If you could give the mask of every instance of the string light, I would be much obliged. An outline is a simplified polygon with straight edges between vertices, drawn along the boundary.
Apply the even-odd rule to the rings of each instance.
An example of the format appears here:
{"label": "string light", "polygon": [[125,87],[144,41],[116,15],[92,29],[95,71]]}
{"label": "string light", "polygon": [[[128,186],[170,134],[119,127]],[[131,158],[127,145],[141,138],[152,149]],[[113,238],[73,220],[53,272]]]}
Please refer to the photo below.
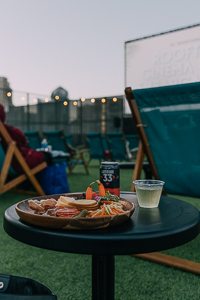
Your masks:
{"label": "string light", "polygon": [[73,105],[77,106],[77,104],[78,104],[76,100],[75,102],[74,100]]}
{"label": "string light", "polygon": [[95,103],[95,99],[93,97],[91,100],[91,103]]}
{"label": "string light", "polygon": [[66,102],[65,100],[63,103],[64,106],[67,106],[68,104],[67,100]]}
{"label": "string light", "polygon": [[37,98],[34,98],[33,101],[35,103],[39,102],[38,101]]}
{"label": "string light", "polygon": [[84,102],[85,100],[85,98],[81,98],[81,101]]}
{"label": "string light", "polygon": [[7,92],[7,96],[10,97],[11,97],[12,93],[11,95],[11,92]]}
{"label": "string light", "polygon": [[113,102],[117,102],[117,98],[115,96],[113,99]]}
{"label": "string light", "polygon": [[102,103],[105,103],[106,101],[105,97],[104,99],[103,97],[101,100]]}
{"label": "string light", "polygon": [[43,100],[47,103],[49,100],[50,99],[46,98]]}
{"label": "string light", "polygon": [[55,97],[55,100],[59,100],[59,96],[57,94]]}

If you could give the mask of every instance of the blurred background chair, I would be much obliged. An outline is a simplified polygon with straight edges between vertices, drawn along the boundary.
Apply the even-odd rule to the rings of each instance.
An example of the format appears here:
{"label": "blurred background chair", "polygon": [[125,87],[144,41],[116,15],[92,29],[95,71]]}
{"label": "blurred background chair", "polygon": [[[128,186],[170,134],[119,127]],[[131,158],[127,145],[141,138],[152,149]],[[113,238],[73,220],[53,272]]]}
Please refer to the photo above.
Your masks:
{"label": "blurred background chair", "polygon": [[[68,169],[69,167],[69,169],[68,175],[69,177],[76,165],[81,164],[83,165],[87,174],[89,174],[89,172],[86,161],[84,157],[84,151],[78,151],[71,146],[71,145],[66,142],[65,135],[63,130],[56,130],[52,131],[45,131],[44,130],[43,135],[47,140],[49,145],[51,145],[53,150],[61,151],[65,153],[69,153],[70,155],[67,159]],[[60,162],[66,161],[66,158],[58,157],[60,158],[54,158],[55,162],[59,163]]]}
{"label": "blurred background chair", "polygon": [[86,151],[84,152],[89,152],[87,151],[89,150],[84,148],[86,148],[86,146],[84,144],[75,146],[72,135],[70,134],[65,134],[65,139],[66,141],[70,146],[78,151],[79,150],[80,150],[86,149],[84,150]]}
{"label": "blurred background chair", "polygon": [[101,136],[101,135],[102,134],[94,132],[96,133],[86,133],[85,136],[85,140],[90,152],[90,158],[88,164],[89,164],[92,159],[96,159],[100,161],[104,160],[104,150],[102,141]]}
{"label": "blurred background chair", "polygon": [[128,152],[127,149],[126,140],[124,136],[121,132],[110,132],[106,134],[108,143],[112,158],[113,161],[131,161],[132,157]]}
{"label": "blurred background chair", "polygon": [[41,148],[41,137],[39,131],[25,131],[24,133],[27,138],[28,143],[29,147],[33,149],[37,149]]}

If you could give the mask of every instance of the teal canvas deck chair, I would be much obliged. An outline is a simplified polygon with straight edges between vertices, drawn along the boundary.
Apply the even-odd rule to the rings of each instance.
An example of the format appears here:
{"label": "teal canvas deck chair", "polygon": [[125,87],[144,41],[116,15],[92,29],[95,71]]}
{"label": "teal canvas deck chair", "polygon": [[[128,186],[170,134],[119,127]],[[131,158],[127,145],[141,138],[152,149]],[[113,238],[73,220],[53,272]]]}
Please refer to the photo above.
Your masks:
{"label": "teal canvas deck chair", "polygon": [[27,138],[28,143],[29,147],[33,149],[37,149],[41,148],[41,138],[39,132],[40,131],[25,131],[24,133]]}
{"label": "teal canvas deck chair", "polygon": [[126,142],[126,140],[124,136],[121,132],[110,132],[106,134],[110,151],[111,151],[112,159],[114,161],[130,161],[132,157],[130,155],[127,151]]}
{"label": "teal canvas deck chair", "polygon": [[[154,178],[163,180],[165,184],[164,188],[167,194],[176,194],[196,197],[200,197],[199,181],[200,175],[200,141],[199,137],[200,127],[200,83],[194,83],[170,86],[137,90],[132,90],[130,87],[125,90],[127,100],[128,100],[138,131],[139,136],[142,144],[141,147],[148,159]],[[135,174],[134,178],[139,177],[139,174]],[[131,188],[134,190],[134,186]]]}
{"label": "teal canvas deck chair", "polygon": [[92,159],[96,159],[100,161],[104,160],[104,152],[103,145],[101,137],[101,134],[99,133],[93,132],[95,133],[86,133],[85,136],[86,143],[90,151],[90,158],[89,163]]}
{"label": "teal canvas deck chair", "polygon": [[[52,146],[52,150],[62,151],[66,153],[70,152],[69,151],[68,145],[66,141],[64,131],[62,130],[56,130],[52,131],[44,131],[43,134],[46,138],[48,142],[48,144]],[[67,159],[68,168],[69,168],[68,176],[70,176],[73,170],[78,164],[82,164],[83,165],[85,169],[87,174],[89,174],[89,170],[88,170],[86,161],[84,157],[84,152],[81,151],[77,153],[75,150],[74,154],[71,154]],[[66,158],[62,158],[63,157],[54,159],[58,163],[63,161],[63,159],[66,161]]]}
{"label": "teal canvas deck chair", "polygon": [[[145,89],[137,90],[133,90],[129,87],[125,89],[126,98],[128,102],[137,128],[140,141],[137,158],[132,181],[140,178],[142,164],[145,156],[146,155],[150,165],[152,173],[155,179],[160,179],[165,182],[164,189],[166,193],[171,194],[183,195],[192,197],[200,197],[200,190],[199,186],[200,174],[200,141],[199,137],[200,127],[200,82],[178,85]],[[185,271],[188,264],[190,272],[195,273],[199,268],[199,264],[182,259],[159,253],[151,253],[136,256],[138,257],[180,269]],[[134,191],[133,183],[130,190]]]}
{"label": "teal canvas deck chair", "polygon": [[82,150],[83,150],[84,148],[85,152],[89,152],[89,149],[86,149],[86,146],[84,144],[75,146],[72,135],[70,134],[65,134],[65,139],[68,144],[73,148],[77,150],[77,151]]}
{"label": "teal canvas deck chair", "polygon": [[72,147],[74,148],[74,142],[73,142],[71,134],[65,134],[65,139],[68,144]]}

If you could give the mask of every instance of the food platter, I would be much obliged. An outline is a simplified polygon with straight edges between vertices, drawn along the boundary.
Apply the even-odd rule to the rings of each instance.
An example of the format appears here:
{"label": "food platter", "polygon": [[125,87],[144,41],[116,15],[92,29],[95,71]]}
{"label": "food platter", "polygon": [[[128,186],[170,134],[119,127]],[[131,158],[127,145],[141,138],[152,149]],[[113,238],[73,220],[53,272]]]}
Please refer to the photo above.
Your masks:
{"label": "food platter", "polygon": [[[123,223],[129,219],[132,215],[136,206],[130,201],[123,198],[119,198],[126,203],[125,213],[111,216],[104,216],[96,218],[88,218],[84,217],[72,218],[59,217],[36,214],[35,215],[34,211],[29,208],[29,200],[37,200],[39,201],[51,198],[58,200],[61,195],[53,195],[49,196],[36,197],[29,199],[24,200],[16,204],[15,208],[17,213],[21,220],[27,223],[34,225],[48,228],[63,229],[79,229],[79,230],[104,228],[118,225]],[[72,197],[79,199],[81,198],[82,193],[74,193],[72,194],[65,194],[65,196]]]}

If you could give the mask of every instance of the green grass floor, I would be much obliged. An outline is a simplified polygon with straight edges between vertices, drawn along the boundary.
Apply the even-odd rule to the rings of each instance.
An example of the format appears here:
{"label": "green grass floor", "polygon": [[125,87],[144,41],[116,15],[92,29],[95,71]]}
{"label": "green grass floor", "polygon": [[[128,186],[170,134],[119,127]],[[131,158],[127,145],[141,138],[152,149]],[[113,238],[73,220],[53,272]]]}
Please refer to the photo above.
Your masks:
{"label": "green grass floor", "polygon": [[[51,288],[54,294],[56,294],[59,300],[87,300],[91,299],[91,256],[57,252],[38,248],[24,244],[13,239],[6,234],[3,229],[3,214],[7,207],[29,197],[30,196],[8,192],[0,196],[0,212],[1,216],[0,221],[0,273],[29,277],[39,281]],[[165,300],[175,300],[179,299],[183,300],[200,299],[200,280],[199,276],[161,265],[132,257],[132,256],[115,256],[115,300],[156,300],[160,299]],[[99,161],[92,161],[89,168],[90,175],[86,175],[83,166],[79,166],[75,168],[73,173],[68,179],[71,192],[83,192],[92,181],[99,178]],[[198,262],[200,262],[200,236],[189,243],[179,247],[165,251],[163,253]],[[122,191],[130,191],[133,170],[120,170],[120,186]],[[178,196],[173,196],[188,202],[200,209],[200,199]]]}

